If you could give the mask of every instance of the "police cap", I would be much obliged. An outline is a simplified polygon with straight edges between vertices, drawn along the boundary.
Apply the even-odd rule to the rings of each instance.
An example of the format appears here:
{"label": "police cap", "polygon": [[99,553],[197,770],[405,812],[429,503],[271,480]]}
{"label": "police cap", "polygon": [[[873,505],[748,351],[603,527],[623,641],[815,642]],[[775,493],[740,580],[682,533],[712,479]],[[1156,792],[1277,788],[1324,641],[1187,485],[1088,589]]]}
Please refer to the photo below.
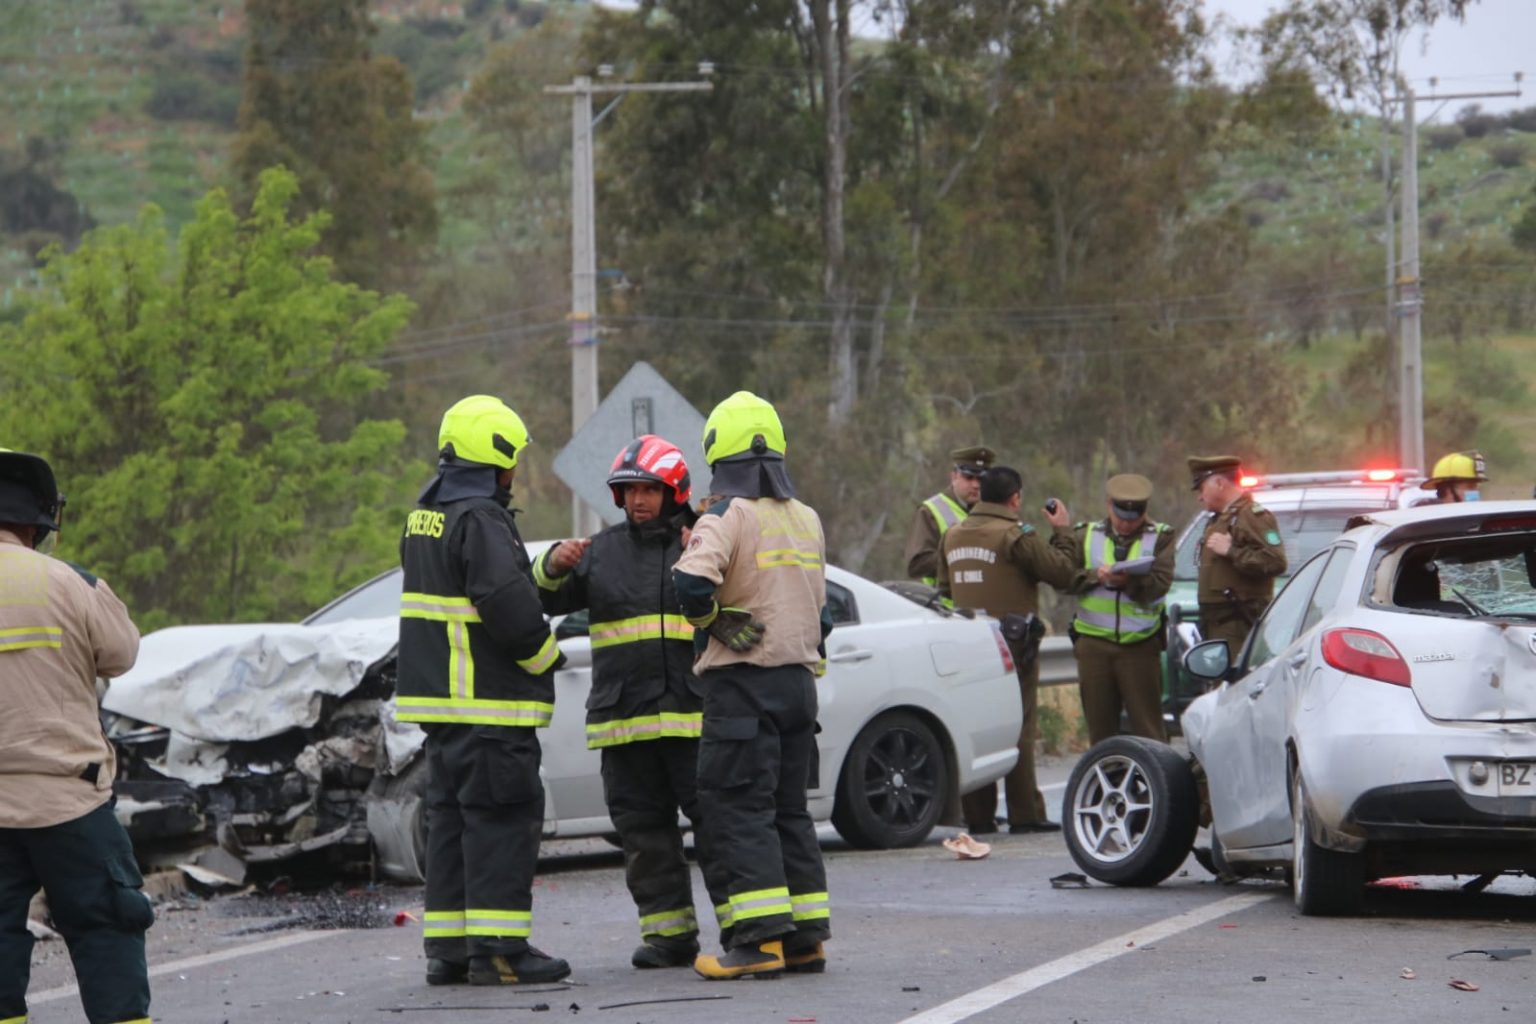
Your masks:
{"label": "police cap", "polygon": [[1214,474],[1222,472],[1236,473],[1240,469],[1241,461],[1238,457],[1229,455],[1219,455],[1203,457],[1188,457],[1187,463],[1192,479],[1192,490],[1198,490],[1205,479]]}
{"label": "police cap", "polygon": [[1106,485],[1106,494],[1117,515],[1124,519],[1133,520],[1144,514],[1153,492],[1153,484],[1147,477],[1137,474],[1120,474],[1110,478]]}
{"label": "police cap", "polygon": [[996,453],[990,448],[980,445],[954,449],[949,453],[956,471],[967,477],[978,478],[996,462]]}

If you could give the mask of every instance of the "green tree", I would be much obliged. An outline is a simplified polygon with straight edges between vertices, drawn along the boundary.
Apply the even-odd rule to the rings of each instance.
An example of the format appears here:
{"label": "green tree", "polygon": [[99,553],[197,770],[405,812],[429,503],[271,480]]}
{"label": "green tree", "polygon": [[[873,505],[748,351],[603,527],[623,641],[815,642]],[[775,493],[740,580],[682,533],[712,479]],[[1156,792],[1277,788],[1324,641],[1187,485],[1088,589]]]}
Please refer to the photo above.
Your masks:
{"label": "green tree", "polygon": [[172,253],[158,209],[146,206],[136,224],[95,230],[72,255],[53,251],[45,269],[47,288],[20,326],[4,328],[12,369],[0,386],[0,436],[7,447],[37,451],[52,459],[70,501],[62,553],[106,575],[145,627],[183,621],[292,618],[388,564],[394,554],[403,429],[396,420],[371,417],[387,378],[367,362],[386,350],[411,314],[411,303],[334,281],[330,261],[315,254],[325,217],[290,217],[299,190],[293,174],[276,168],[262,175],[250,214],[241,220],[222,190],[206,195]]}
{"label": "green tree", "polygon": [[424,124],[413,119],[413,88],[407,71],[397,59],[370,56],[368,0],[246,0],[247,41],[244,88],[233,155],[234,168],[249,191],[266,168],[282,164],[298,175],[303,213],[324,209],[332,216],[324,244],[343,278],[375,288],[413,280],[422,251],[435,241],[438,220]]}
{"label": "green tree", "polygon": [[1520,250],[1530,253],[1536,253],[1536,190],[1532,190],[1529,204],[1511,229],[1511,241]]}

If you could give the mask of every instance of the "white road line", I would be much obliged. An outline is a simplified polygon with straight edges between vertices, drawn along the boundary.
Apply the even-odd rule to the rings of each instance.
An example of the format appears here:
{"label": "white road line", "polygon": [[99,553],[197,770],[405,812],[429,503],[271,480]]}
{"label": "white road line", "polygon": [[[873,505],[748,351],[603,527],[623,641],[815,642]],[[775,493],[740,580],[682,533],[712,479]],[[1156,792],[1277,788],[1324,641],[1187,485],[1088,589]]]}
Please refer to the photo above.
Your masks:
{"label": "white road line", "polygon": [[[194,969],[245,956],[265,953],[310,942],[335,935],[344,934],[343,930],[303,931],[210,953],[154,965],[149,968],[148,975],[152,977]],[[78,995],[79,989],[76,983],[29,994],[26,998],[29,1005],[34,1005]]]}
{"label": "white road line", "polygon": [[1217,919],[1237,913],[1259,903],[1275,898],[1275,893],[1252,893],[1227,898],[1116,937],[1007,978],[959,997],[932,1009],[903,1020],[900,1024],[953,1024],[996,1007],[1010,1000],[1144,946]]}

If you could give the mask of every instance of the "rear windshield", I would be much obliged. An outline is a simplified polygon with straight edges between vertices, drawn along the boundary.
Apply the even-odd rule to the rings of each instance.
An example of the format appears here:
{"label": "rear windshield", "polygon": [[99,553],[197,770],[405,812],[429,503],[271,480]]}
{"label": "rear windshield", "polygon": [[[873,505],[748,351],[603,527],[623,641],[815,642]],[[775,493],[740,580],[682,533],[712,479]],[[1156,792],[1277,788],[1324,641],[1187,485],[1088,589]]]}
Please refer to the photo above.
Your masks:
{"label": "rear windshield", "polygon": [[[1366,512],[1379,511],[1379,507],[1367,508],[1335,508],[1300,510],[1269,510],[1276,516],[1289,567],[1299,567],[1341,534],[1350,518]],[[1176,553],[1175,579],[1194,581],[1198,578],[1197,550],[1209,513],[1202,513],[1181,537]]]}
{"label": "rear windshield", "polygon": [[1536,618],[1536,534],[1522,532],[1485,537],[1459,538],[1414,544],[1383,557],[1378,566],[1373,595],[1379,605],[1415,612],[1457,617]]}

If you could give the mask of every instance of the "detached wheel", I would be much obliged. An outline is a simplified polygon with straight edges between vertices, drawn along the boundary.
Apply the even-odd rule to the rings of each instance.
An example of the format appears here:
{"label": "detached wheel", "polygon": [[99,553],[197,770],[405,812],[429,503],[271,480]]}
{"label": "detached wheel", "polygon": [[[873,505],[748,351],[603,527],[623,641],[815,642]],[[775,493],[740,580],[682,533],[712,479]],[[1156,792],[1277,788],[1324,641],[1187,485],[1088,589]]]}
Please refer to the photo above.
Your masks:
{"label": "detached wheel", "polygon": [[1363,860],[1360,855],[1327,849],[1313,842],[1307,822],[1308,814],[1304,788],[1298,771],[1292,778],[1291,803],[1293,823],[1293,847],[1291,873],[1294,903],[1301,914],[1308,916],[1336,916],[1358,913],[1363,896],[1364,878]]}
{"label": "detached wheel", "polygon": [[1166,744],[1139,737],[1120,736],[1101,741],[1084,754],[1071,773],[1064,798],[1062,814],[1065,839],[1074,861],[1088,875],[1100,881],[1121,886],[1154,886],[1172,874],[1189,855],[1197,828],[1199,799],[1195,781],[1187,761]]}
{"label": "detached wheel", "polygon": [[839,834],[853,846],[868,849],[908,848],[922,842],[937,824],[948,788],[948,767],[943,746],[931,727],[913,713],[897,711],[884,713],[866,725],[851,745],[837,784],[832,821]]}

